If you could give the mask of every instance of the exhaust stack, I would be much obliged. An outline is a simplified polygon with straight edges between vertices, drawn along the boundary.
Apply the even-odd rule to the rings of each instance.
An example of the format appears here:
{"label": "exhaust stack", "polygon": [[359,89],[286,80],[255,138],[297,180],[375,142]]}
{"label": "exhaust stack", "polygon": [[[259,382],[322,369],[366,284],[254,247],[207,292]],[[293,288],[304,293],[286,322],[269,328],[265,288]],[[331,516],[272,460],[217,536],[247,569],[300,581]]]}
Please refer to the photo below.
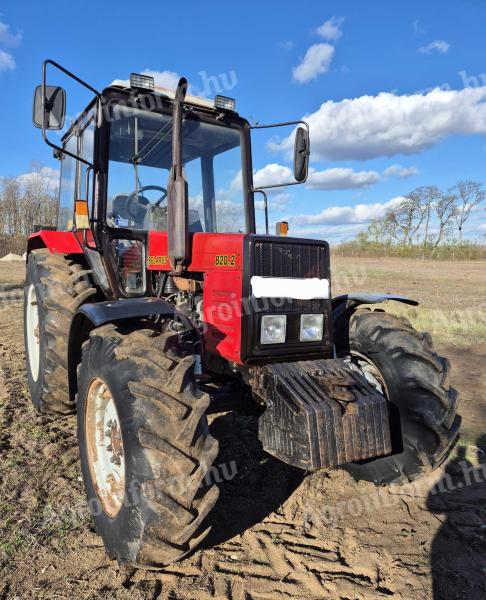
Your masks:
{"label": "exhaust stack", "polygon": [[184,78],[180,78],[175,94],[173,120],[172,157],[172,165],[168,183],[168,253],[172,268],[180,273],[189,259],[188,203],[188,185],[183,173],[182,154],[182,122],[183,106],[188,87],[188,81]]}

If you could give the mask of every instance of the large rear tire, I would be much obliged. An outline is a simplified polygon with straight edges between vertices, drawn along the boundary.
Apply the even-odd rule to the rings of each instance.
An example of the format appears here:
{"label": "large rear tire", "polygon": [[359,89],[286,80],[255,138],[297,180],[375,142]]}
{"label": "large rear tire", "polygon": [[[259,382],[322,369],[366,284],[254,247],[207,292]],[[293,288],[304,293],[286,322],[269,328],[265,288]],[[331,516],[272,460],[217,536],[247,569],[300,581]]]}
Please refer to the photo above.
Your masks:
{"label": "large rear tire", "polygon": [[389,456],[351,464],[346,467],[356,479],[372,481],[378,484],[410,481],[440,465],[450,452],[458,438],[458,431],[461,419],[456,413],[458,402],[458,392],[449,385],[450,361],[436,354],[429,333],[418,333],[407,320],[381,311],[360,310],[350,318],[349,343],[353,363],[362,370],[367,378],[385,393],[389,401],[391,431],[393,451]]}
{"label": "large rear tire", "polygon": [[83,345],[82,360],[78,369],[78,432],[82,469],[88,501],[97,531],[101,536],[109,555],[123,564],[153,567],[165,566],[181,558],[198,545],[211,529],[204,523],[218,497],[219,489],[208,480],[212,464],[218,453],[218,444],[208,431],[206,413],[210,398],[197,388],[194,378],[194,355],[186,355],[178,345],[178,335],[147,329],[131,331],[111,324],[93,330],[88,341]]}
{"label": "large rear tire", "polygon": [[24,296],[24,337],[28,384],[34,406],[42,413],[72,414],[75,409],[75,403],[69,399],[68,384],[68,335],[73,316],[79,306],[96,295],[97,291],[92,282],[91,271],[83,265],[79,257],[53,254],[47,249],[39,249],[31,252],[28,258]]}

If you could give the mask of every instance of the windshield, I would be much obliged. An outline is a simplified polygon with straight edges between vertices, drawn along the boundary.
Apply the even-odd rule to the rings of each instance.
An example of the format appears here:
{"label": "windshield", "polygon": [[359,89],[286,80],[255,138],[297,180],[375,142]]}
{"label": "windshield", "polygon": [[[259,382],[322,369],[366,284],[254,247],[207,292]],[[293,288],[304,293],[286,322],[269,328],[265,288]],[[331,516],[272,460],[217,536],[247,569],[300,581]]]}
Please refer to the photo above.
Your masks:
{"label": "windshield", "polygon": [[[163,231],[167,229],[167,186],[172,159],[172,116],[120,106],[114,108],[110,134],[110,153],[108,182],[107,223],[113,227],[126,227],[134,229]],[[242,179],[241,131],[237,126],[203,122],[194,114],[185,115],[183,126],[183,164],[189,190],[189,230],[193,232],[245,232],[245,219]]]}

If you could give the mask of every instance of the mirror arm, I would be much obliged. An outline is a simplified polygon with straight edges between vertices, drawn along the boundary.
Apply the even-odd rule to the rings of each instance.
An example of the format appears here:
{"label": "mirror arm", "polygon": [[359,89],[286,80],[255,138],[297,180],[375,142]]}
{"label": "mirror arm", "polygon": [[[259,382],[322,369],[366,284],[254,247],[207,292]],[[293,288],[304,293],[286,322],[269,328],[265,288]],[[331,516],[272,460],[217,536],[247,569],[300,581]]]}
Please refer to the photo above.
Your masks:
{"label": "mirror arm", "polygon": [[92,92],[97,96],[100,96],[100,92],[81,79],[58,63],[50,59],[48,59],[43,62],[42,67],[42,74],[43,92],[45,96],[45,87],[47,67],[49,64],[56,68],[74,80],[88,89]]}
{"label": "mirror arm", "polygon": [[46,80],[47,66],[51,65],[91,91],[99,98],[101,94],[100,92],[82,80],[74,74],[66,69],[58,63],[50,59],[48,59],[43,62],[42,67],[42,108],[43,115],[42,136],[44,142],[55,150],[62,152],[62,153],[82,162],[88,166],[94,168],[93,164],[79,156],[74,155],[74,154],[51,142],[50,141],[47,136],[47,117],[45,109],[46,95]]}
{"label": "mirror arm", "polygon": [[[310,135],[310,129],[309,125],[306,121],[300,120],[292,121],[261,125],[250,125],[250,129],[261,129],[279,127],[283,126],[298,125],[302,125],[306,128],[308,136]],[[308,177],[308,171],[305,178],[300,182],[296,181],[287,183],[278,184],[263,186],[256,188],[252,188],[251,192],[255,193],[267,189],[271,189],[281,187],[286,187],[294,185],[299,185],[306,182]],[[306,154],[310,156],[310,151]]]}
{"label": "mirror arm", "polygon": [[307,130],[310,134],[310,129],[308,123],[302,120],[297,120],[295,121],[291,121],[268,124],[261,125],[259,124],[254,125],[250,125],[250,129],[261,129],[279,127],[284,126],[297,125],[302,124]]}
{"label": "mirror arm", "polygon": [[299,185],[306,182],[307,178],[300,182],[298,181],[290,182],[286,183],[276,184],[271,185],[261,186],[257,188],[253,188],[252,187],[251,192],[255,193],[260,192],[264,190],[269,189],[284,187],[289,187],[295,185]]}
{"label": "mirror arm", "polygon": [[43,139],[45,143],[57,151],[72,158],[81,162],[85,164],[93,169],[95,168],[93,164],[80,156],[76,155],[61,147],[53,143],[48,140],[45,129],[43,127],[42,132]]}

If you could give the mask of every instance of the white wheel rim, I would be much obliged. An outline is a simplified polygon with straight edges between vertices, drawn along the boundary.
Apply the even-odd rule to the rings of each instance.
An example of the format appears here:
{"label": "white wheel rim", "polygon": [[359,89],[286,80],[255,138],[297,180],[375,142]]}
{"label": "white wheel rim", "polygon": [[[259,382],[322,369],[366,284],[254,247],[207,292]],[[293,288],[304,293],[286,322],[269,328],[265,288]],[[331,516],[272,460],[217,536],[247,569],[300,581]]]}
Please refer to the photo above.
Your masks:
{"label": "white wheel rim", "polygon": [[125,465],[122,436],[119,417],[113,397],[109,388],[100,378],[95,378],[90,385],[87,396],[85,416],[86,443],[90,473],[96,493],[101,504],[103,511],[111,517],[115,517],[118,513],[122,506],[125,492]]}
{"label": "white wheel rim", "polygon": [[388,391],[383,377],[380,371],[374,363],[366,356],[356,351],[352,351],[352,359],[347,359],[347,360],[352,368],[356,368],[379,393],[388,398]]}
{"label": "white wheel rim", "polygon": [[29,366],[31,375],[34,381],[37,381],[39,372],[40,342],[38,308],[36,291],[34,284],[31,284],[28,291],[27,298],[26,317],[27,349],[29,361]]}

